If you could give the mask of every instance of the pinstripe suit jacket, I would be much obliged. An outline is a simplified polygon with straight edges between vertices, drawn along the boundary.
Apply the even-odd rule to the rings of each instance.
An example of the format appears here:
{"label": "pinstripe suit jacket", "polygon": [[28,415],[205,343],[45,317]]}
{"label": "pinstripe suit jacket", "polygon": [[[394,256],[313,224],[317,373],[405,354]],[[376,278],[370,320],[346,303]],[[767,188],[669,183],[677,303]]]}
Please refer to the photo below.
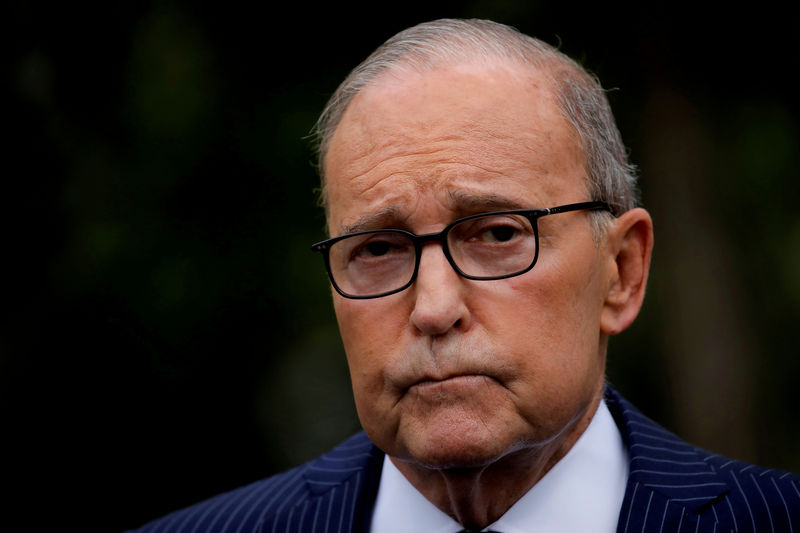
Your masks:
{"label": "pinstripe suit jacket", "polygon": [[[617,532],[724,533],[800,532],[800,477],[743,463],[708,453],[686,443],[648,419],[612,389],[607,388],[606,400],[627,445],[630,459],[630,474],[618,524]],[[367,531],[377,490],[383,455],[362,432],[328,453],[299,467],[200,503],[145,525],[139,533],[242,532],[282,532],[325,533]]]}

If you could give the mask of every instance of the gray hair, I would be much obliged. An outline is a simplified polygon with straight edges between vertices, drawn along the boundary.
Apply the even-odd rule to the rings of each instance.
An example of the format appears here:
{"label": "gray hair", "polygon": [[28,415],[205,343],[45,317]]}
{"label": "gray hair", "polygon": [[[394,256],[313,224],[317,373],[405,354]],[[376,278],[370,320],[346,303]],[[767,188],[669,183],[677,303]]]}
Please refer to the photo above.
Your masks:
{"label": "gray hair", "polygon": [[563,115],[576,131],[584,152],[588,192],[593,200],[605,201],[611,205],[616,215],[635,207],[637,200],[635,168],[630,164],[605,93],[597,79],[569,57],[548,44],[523,34],[511,27],[486,20],[467,20],[443,19],[418,25],[403,31],[388,40],[351,72],[334,93],[321,114],[314,131],[317,138],[323,203],[327,208],[325,162],[331,139],[348,106],[355,96],[384,73],[408,68],[417,71],[429,70],[435,66],[468,62],[504,60],[536,68],[549,78]]}

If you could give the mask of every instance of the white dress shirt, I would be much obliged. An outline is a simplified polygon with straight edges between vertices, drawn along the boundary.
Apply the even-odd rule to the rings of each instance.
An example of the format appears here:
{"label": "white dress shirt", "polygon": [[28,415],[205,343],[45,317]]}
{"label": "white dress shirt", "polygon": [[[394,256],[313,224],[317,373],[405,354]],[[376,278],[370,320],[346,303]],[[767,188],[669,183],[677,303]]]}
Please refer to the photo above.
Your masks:
{"label": "white dress shirt", "polygon": [[[487,528],[502,533],[615,533],[628,476],[628,456],[618,429],[605,403],[602,401],[589,426],[566,455],[501,517]],[[371,533],[455,533],[463,529],[461,525],[436,507],[409,483],[387,456],[384,460],[383,468],[371,524]]]}

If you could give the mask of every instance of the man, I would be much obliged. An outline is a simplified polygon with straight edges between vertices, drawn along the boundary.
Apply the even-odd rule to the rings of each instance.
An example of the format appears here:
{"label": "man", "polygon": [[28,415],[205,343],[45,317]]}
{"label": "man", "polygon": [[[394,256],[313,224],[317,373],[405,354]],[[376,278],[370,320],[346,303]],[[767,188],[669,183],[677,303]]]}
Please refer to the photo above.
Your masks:
{"label": "man", "polygon": [[197,505],[145,526],[144,531],[423,531],[453,533],[463,529],[510,532],[613,531],[789,531],[800,526],[800,482],[796,476],[761,469],[699,451],[648,420],[603,382],[608,338],[628,328],[642,306],[653,242],[650,214],[635,205],[635,181],[602,88],[576,64],[549,46],[504,26],[485,21],[442,20],[412,28],[390,39],[348,77],[332,98],[320,121],[320,164],[330,239],[313,247],[323,255],[333,286],[333,302],[348,360],[357,409],[364,431],[328,454],[301,467]]}

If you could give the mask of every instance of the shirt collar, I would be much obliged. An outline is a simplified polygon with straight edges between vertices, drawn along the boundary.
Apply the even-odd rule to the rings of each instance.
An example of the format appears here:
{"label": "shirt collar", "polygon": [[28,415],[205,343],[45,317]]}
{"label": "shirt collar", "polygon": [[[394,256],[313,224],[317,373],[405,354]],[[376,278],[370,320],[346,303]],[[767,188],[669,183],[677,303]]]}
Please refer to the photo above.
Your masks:
{"label": "shirt collar", "polygon": [[[589,426],[564,457],[499,519],[487,528],[505,533],[559,533],[567,531],[615,532],[628,476],[628,463],[627,452],[618,429],[603,400]],[[434,533],[454,533],[462,529],[461,525],[436,507],[414,488],[386,455],[373,514],[371,531],[378,533],[406,533],[410,531],[424,531]]]}

